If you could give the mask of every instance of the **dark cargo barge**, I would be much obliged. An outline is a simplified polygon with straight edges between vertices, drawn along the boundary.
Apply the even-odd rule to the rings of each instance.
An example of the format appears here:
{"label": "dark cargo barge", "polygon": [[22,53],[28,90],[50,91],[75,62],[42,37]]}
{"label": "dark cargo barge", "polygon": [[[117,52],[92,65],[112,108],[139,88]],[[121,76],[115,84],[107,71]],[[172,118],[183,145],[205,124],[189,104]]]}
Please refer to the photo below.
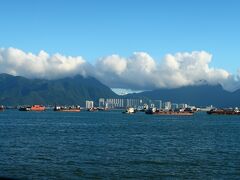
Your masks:
{"label": "dark cargo barge", "polygon": [[240,115],[240,111],[237,109],[213,109],[209,111],[207,111],[207,114],[214,115]]}

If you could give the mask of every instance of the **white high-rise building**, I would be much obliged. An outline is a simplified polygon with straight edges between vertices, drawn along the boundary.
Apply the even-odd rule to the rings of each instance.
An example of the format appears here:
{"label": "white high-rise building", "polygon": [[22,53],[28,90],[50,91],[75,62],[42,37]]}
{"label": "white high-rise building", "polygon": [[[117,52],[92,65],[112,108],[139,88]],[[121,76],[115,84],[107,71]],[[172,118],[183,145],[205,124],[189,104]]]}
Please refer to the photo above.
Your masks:
{"label": "white high-rise building", "polygon": [[181,109],[184,109],[188,107],[188,105],[186,104],[180,104],[177,106]]}
{"label": "white high-rise building", "polygon": [[153,102],[156,108],[158,109],[162,109],[163,108],[162,105],[162,100],[153,100]]}
{"label": "white high-rise building", "polygon": [[105,99],[104,98],[100,98],[99,101],[99,107],[101,108],[105,108]]}
{"label": "white high-rise building", "polygon": [[86,101],[86,109],[90,109],[94,107],[94,102],[92,101]]}
{"label": "white high-rise building", "polygon": [[164,103],[165,105],[164,109],[166,110],[170,110],[171,108],[171,102],[169,101]]}
{"label": "white high-rise building", "polygon": [[108,107],[111,108],[123,108],[124,106],[124,99],[106,99],[106,102],[104,103],[108,104]]}
{"label": "white high-rise building", "polygon": [[179,108],[179,105],[175,103],[172,103],[171,105],[171,109],[175,110]]}
{"label": "white high-rise building", "polygon": [[142,105],[142,103],[143,103],[141,99],[126,99],[126,107],[135,107],[136,108]]}

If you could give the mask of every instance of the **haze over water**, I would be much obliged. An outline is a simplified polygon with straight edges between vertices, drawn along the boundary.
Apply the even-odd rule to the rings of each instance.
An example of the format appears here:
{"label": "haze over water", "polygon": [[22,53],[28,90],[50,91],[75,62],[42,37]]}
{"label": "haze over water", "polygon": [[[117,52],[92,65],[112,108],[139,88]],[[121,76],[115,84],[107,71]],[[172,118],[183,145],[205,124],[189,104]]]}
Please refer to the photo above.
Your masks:
{"label": "haze over water", "polygon": [[238,116],[213,116],[202,113],[198,113],[191,117],[163,116],[146,115],[142,113],[130,115],[123,114],[119,111],[97,112],[63,113],[48,111],[39,113],[33,112],[22,112],[9,110],[4,112],[0,113],[0,176],[22,179],[83,179],[87,178],[96,179],[104,179],[109,178],[116,179],[120,178],[125,179],[138,179],[181,178],[198,179],[225,178],[236,179],[240,177],[240,169],[239,165],[240,159],[240,122]]}

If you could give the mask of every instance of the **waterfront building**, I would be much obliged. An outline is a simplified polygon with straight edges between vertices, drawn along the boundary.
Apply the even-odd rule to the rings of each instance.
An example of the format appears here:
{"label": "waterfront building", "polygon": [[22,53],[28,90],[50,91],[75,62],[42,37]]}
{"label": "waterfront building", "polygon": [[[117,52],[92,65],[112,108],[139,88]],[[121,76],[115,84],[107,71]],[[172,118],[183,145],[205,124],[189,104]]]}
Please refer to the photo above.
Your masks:
{"label": "waterfront building", "polygon": [[106,99],[105,103],[107,104],[108,108],[124,108],[124,99]]}
{"label": "waterfront building", "polygon": [[[143,106],[143,101],[140,99],[121,99],[107,98],[109,99],[105,99],[104,104],[105,102],[105,107],[112,108],[123,108],[132,107],[137,108],[141,106]],[[100,104],[103,104],[103,98],[101,98],[101,102],[100,103],[100,98],[99,101],[99,106],[100,108]]]}
{"label": "waterfront building", "polygon": [[175,110],[179,108],[178,104],[174,103],[171,104],[171,109]]}
{"label": "waterfront building", "polygon": [[188,105],[186,104],[180,104],[177,106],[181,109],[184,109],[188,107]]}
{"label": "waterfront building", "polygon": [[206,111],[206,112],[211,110],[216,108],[212,105],[208,106],[205,107],[201,108],[200,107],[200,111]]}
{"label": "waterfront building", "polygon": [[143,102],[142,99],[126,99],[126,107],[132,107],[136,108],[142,105]]}
{"label": "waterfront building", "polygon": [[105,99],[104,98],[100,98],[99,101],[99,107],[101,108],[105,108]]}
{"label": "waterfront building", "polygon": [[90,109],[94,107],[94,102],[92,101],[86,101],[86,109]]}
{"label": "waterfront building", "polygon": [[162,109],[163,108],[162,105],[162,100],[153,100],[152,103],[154,103],[155,106],[153,107],[156,107],[158,109]]}
{"label": "waterfront building", "polygon": [[172,102],[168,101],[164,103],[164,109],[166,110],[170,110],[171,108],[171,103]]}
{"label": "waterfront building", "polygon": [[108,109],[109,109],[109,106],[107,102],[105,102],[105,108]]}
{"label": "waterfront building", "polygon": [[144,104],[143,106],[143,110],[144,108],[145,110],[149,108],[148,104]]}
{"label": "waterfront building", "polygon": [[155,106],[154,102],[153,104],[152,102],[150,105],[150,108],[154,108]]}

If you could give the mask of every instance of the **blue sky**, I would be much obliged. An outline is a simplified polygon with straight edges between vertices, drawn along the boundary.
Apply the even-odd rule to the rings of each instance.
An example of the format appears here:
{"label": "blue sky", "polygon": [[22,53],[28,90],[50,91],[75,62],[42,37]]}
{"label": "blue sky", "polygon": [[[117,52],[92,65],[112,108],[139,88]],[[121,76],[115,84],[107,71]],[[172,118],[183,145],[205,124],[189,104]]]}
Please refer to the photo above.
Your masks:
{"label": "blue sky", "polygon": [[21,49],[27,52],[38,53],[41,49],[51,54],[58,52],[62,54],[75,56],[80,55],[89,61],[94,62],[97,58],[113,54],[117,54],[127,57],[136,51],[142,51],[148,53],[157,60],[161,60],[165,54],[170,53],[198,51],[204,50],[214,55],[211,65],[235,73],[240,66],[239,64],[240,40],[240,1],[236,0],[223,0],[219,1],[215,0],[164,0],[120,0],[116,1],[110,0],[45,0],[38,1],[28,0],[2,0],[0,6],[0,17],[1,21],[0,30],[0,47],[13,47]]}

